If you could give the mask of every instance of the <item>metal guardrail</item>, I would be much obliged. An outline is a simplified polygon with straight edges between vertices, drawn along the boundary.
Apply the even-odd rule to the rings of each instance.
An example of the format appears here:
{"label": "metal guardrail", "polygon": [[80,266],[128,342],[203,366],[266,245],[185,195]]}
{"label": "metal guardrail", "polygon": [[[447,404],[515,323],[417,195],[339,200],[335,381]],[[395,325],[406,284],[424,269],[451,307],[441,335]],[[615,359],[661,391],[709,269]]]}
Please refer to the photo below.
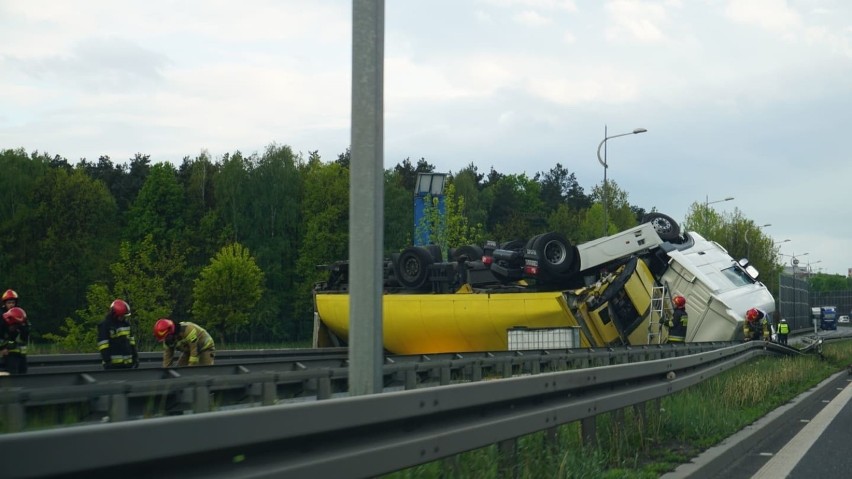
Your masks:
{"label": "metal guardrail", "polygon": [[[340,351],[334,351],[328,356],[306,355],[310,360],[301,361],[293,359],[274,361],[265,356],[251,356],[258,362],[240,362],[203,367],[169,369],[145,368],[134,370],[97,370],[81,373],[55,373],[0,377],[0,407],[6,432],[16,432],[31,428],[38,422],[49,423],[51,419],[40,419],[45,416],[55,416],[57,407],[64,407],[63,421],[67,424],[76,416],[76,423],[113,422],[179,414],[207,412],[222,408],[265,406],[299,400],[321,400],[348,393],[348,362]],[[385,391],[406,390],[462,382],[478,381],[484,378],[506,378],[518,375],[644,361],[714,350],[731,343],[706,342],[598,349],[576,349],[553,351],[514,351],[403,356],[388,356],[383,367],[383,383]]]}
{"label": "metal guardrail", "polygon": [[[247,363],[286,361],[309,363],[333,360],[346,361],[348,353],[346,348],[324,348],[322,349],[268,349],[246,350],[221,350],[216,352],[216,363],[222,365],[230,365]],[[40,354],[28,356],[29,375],[64,373],[78,373],[103,370],[101,363],[101,356],[96,353],[78,353],[74,354]],[[141,369],[152,368],[161,368],[163,356],[162,352],[141,352],[139,356]]]}
{"label": "metal guardrail", "polygon": [[639,362],[445,386],[257,408],[1,435],[0,447],[5,457],[33,457],[34,451],[49,451],[50,460],[10,461],[4,464],[4,477],[47,477],[65,475],[108,476],[132,471],[133,475],[152,476],[168,469],[169,474],[190,477],[370,477],[435,460],[672,394],[763,354],[791,354],[791,349],[771,343],[749,342],[690,355]]}

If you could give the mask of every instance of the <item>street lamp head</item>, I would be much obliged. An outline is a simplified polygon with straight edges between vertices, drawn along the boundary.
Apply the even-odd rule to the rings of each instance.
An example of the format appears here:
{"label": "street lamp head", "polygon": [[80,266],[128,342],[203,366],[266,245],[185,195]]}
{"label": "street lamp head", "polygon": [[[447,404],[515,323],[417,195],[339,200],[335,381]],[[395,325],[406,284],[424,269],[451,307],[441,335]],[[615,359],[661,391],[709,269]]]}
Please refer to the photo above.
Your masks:
{"label": "street lamp head", "polygon": [[633,130],[633,134],[637,134],[646,132],[648,131],[644,128],[637,128]]}
{"label": "street lamp head", "polygon": [[736,198],[732,197],[727,197],[723,199],[711,201],[709,201],[709,196],[707,196],[705,202],[705,206],[710,206],[708,205],[733,200]]}
{"label": "street lamp head", "polygon": [[763,228],[772,226],[772,224],[766,224],[759,226],[759,228]]}

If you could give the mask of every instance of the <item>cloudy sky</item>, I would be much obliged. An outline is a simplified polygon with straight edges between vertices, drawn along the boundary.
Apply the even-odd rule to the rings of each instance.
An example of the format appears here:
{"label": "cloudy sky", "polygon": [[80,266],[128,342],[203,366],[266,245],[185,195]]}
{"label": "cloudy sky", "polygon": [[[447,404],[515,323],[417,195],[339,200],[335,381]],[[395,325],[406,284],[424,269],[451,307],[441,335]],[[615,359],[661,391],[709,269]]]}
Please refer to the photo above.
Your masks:
{"label": "cloudy sky", "polygon": [[[780,253],[799,256],[815,270],[845,275],[852,266],[852,157],[849,153],[852,122],[852,2],[845,0],[389,0],[385,1],[385,166],[423,158],[448,173],[473,163],[483,172],[536,174],[560,163],[574,173],[587,192],[604,178],[596,153],[602,138],[646,127],[648,132],[607,141],[608,177],[629,193],[629,202],[683,220],[691,203],[736,197],[711,206],[722,212],[742,211],[778,242],[788,238]],[[138,152],[150,154],[154,162],[175,162],[207,150],[215,159],[228,152],[258,153],[271,143],[285,144],[302,153],[317,150],[325,160],[333,160],[350,144],[352,3],[345,0],[274,0],[226,1],[0,0],[0,148],[22,148],[61,155],[71,162],[106,155],[121,163]]]}

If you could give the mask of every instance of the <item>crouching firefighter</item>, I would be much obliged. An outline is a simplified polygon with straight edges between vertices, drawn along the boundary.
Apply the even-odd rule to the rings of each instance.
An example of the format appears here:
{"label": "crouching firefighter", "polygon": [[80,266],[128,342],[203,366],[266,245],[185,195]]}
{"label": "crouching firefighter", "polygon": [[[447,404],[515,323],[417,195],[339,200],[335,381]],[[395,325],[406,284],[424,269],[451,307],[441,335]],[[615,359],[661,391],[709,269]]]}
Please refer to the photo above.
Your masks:
{"label": "crouching firefighter", "polygon": [[763,339],[767,342],[770,338],[771,329],[770,327],[768,314],[763,310],[756,308],[752,308],[747,311],[743,327],[744,341],[757,340]]}
{"label": "crouching firefighter", "polygon": [[215,348],[213,339],[205,329],[192,322],[181,322],[177,323],[167,318],[161,318],[154,324],[154,335],[156,339],[164,344],[163,367],[167,368],[171,366],[177,350],[181,352],[177,366],[181,366],[214,365]]}

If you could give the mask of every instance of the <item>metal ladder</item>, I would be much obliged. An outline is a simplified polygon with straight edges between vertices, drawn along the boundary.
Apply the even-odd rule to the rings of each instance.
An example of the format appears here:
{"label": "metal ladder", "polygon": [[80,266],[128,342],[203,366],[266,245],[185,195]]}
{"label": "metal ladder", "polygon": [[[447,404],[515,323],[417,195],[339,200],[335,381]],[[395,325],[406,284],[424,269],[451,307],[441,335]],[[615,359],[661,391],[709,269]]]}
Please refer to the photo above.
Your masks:
{"label": "metal ladder", "polygon": [[650,318],[648,324],[648,344],[662,344],[663,322],[666,316],[665,299],[667,295],[667,291],[665,286],[654,286],[652,290]]}

